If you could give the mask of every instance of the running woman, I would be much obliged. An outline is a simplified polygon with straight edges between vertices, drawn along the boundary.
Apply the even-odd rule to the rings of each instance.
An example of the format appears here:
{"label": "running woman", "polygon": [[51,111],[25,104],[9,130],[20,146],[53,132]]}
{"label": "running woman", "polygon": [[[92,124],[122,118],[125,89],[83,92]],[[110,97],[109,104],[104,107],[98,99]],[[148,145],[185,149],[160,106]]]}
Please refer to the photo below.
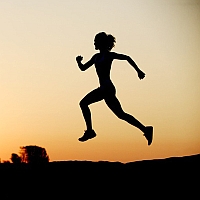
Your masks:
{"label": "running woman", "polygon": [[116,96],[116,91],[115,87],[112,82],[110,76],[111,66],[114,59],[121,60],[126,60],[136,71],[138,75],[139,79],[143,79],[145,77],[145,73],[141,71],[133,60],[128,56],[123,54],[119,54],[111,51],[111,50],[115,45],[116,40],[113,36],[104,32],[100,32],[95,36],[94,43],[95,49],[100,51],[96,53],[89,61],[84,64],[82,63],[83,57],[78,55],[76,58],[77,64],[81,71],[85,71],[94,64],[99,81],[100,86],[89,93],[80,101],[80,105],[86,125],[87,130],[84,132],[83,136],[79,138],[79,141],[83,142],[93,138],[97,135],[93,129],[92,124],[91,113],[89,107],[90,104],[103,100],[104,100],[107,105],[119,119],[125,120],[125,121],[141,130],[147,141],[150,146],[153,138],[153,126],[145,126],[135,118],[131,115],[123,111],[119,101]]}

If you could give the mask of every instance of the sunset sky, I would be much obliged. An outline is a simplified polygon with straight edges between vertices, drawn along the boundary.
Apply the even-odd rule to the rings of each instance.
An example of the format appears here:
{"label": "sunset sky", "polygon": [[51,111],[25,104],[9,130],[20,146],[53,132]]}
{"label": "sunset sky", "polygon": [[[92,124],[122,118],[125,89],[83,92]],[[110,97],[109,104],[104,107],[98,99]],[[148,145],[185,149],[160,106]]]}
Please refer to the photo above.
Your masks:
{"label": "sunset sky", "polygon": [[[148,159],[164,158],[174,156],[182,156],[200,153],[200,77],[200,0],[73,0],[0,0],[0,7],[0,155],[1,161],[10,159],[12,153],[19,153],[19,146],[36,145],[45,148],[50,157],[50,161],[65,160],[88,160],[97,161],[101,160],[127,162]],[[123,121],[119,120],[109,109],[103,101],[90,106],[92,113],[94,129],[98,137],[84,143],[79,142],[78,138],[84,133],[85,125],[79,105],[79,101],[89,92],[99,86],[94,66],[84,72],[80,71],[75,61],[77,55],[83,55],[83,63],[89,60],[96,51],[93,44],[95,35],[102,30],[116,37],[116,46],[112,51],[129,55],[146,74],[146,79],[139,80],[135,71],[126,61],[113,61],[111,76],[117,90],[117,95],[125,112],[131,114],[144,124],[154,126],[154,140],[151,146],[147,146],[147,141],[139,130]]]}

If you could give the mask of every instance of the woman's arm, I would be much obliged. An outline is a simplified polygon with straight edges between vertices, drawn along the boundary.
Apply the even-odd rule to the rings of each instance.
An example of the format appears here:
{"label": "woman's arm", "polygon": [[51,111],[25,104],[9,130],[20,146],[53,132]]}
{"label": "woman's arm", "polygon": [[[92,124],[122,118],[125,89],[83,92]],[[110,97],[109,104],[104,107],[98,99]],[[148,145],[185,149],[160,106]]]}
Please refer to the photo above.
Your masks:
{"label": "woman's arm", "polygon": [[112,52],[113,59],[124,60],[128,61],[129,64],[137,71],[138,75],[139,78],[142,79],[145,77],[145,73],[141,71],[134,61],[133,61],[131,57],[123,54],[120,54]]}
{"label": "woman's arm", "polygon": [[83,58],[82,56],[77,56],[76,59],[78,65],[81,71],[84,71],[94,64],[94,56],[87,62],[84,64],[82,64],[81,60],[82,62]]}

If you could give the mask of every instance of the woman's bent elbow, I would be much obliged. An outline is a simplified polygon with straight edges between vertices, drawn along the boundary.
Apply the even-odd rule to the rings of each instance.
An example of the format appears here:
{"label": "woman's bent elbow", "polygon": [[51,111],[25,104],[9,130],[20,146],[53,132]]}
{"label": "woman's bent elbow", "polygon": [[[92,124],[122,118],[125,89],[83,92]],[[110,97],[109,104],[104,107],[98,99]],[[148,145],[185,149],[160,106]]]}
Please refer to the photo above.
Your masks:
{"label": "woman's bent elbow", "polygon": [[79,68],[81,71],[85,71],[87,69],[82,66],[79,66]]}

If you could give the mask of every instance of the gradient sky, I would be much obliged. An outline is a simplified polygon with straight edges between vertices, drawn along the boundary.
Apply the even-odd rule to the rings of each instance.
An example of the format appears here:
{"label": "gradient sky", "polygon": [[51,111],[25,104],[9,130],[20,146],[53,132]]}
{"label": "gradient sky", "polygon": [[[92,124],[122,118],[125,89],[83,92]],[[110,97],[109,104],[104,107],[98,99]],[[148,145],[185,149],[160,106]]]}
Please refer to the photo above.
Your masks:
{"label": "gradient sky", "polygon": [[[19,146],[36,145],[46,148],[51,161],[62,160],[88,160],[97,161],[102,160],[126,162],[138,160],[188,155],[200,153],[200,87],[199,75],[200,71],[200,0],[194,0],[64,0],[0,0],[0,7],[0,155],[1,160],[8,160],[12,153],[19,153]],[[154,125],[155,135],[152,146],[147,146],[147,142],[139,130],[120,120],[108,109],[103,101],[90,106],[93,118],[93,125],[98,137],[82,144],[77,140],[84,132],[85,126],[78,102],[90,91],[98,86],[98,80],[93,67],[84,72],[80,71],[75,61],[76,55],[82,55],[85,63],[96,52],[93,45],[94,35],[102,31],[113,34],[116,38],[117,42],[113,51],[129,55],[146,74],[145,80],[139,80],[135,71],[126,61],[114,61],[111,76],[117,90],[117,95],[124,110],[134,116],[145,125]]]}

